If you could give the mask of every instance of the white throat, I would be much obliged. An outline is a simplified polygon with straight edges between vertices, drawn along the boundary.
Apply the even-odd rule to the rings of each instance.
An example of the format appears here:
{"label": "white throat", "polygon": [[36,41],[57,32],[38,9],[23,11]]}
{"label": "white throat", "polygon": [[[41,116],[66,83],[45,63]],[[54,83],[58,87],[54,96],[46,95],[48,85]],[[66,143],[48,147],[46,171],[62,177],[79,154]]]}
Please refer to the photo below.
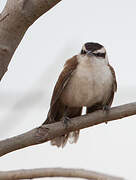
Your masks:
{"label": "white throat", "polygon": [[108,58],[106,54],[105,58],[93,56],[83,55],[79,54],[77,57],[79,63],[83,63],[83,62],[87,63],[88,60],[88,64],[90,62],[92,64],[97,63],[95,64],[108,65],[109,63]]}

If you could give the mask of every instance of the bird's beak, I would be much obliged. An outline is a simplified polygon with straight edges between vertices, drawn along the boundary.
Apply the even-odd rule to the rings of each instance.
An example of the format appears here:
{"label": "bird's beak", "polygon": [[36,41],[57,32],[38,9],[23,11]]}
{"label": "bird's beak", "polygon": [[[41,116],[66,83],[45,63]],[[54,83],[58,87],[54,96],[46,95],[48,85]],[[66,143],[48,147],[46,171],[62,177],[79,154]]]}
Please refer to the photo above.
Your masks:
{"label": "bird's beak", "polygon": [[92,51],[88,51],[87,54],[89,56],[93,56],[93,55]]}

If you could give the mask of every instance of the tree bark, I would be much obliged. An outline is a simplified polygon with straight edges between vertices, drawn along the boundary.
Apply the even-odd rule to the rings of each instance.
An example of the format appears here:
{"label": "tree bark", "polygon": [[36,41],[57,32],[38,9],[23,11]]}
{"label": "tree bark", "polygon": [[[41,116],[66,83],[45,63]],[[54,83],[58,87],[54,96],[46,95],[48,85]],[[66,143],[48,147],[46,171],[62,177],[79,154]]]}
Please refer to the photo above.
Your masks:
{"label": "tree bark", "polygon": [[0,142],[0,156],[2,156],[6,154],[14,151],[20,149],[30,146],[43,143],[48,141],[58,136],[64,135],[65,134],[69,132],[85,128],[109,121],[115,120],[134,115],[136,114],[136,103],[132,103],[124,105],[123,105],[116,107],[111,108],[111,110],[107,113],[101,110],[97,111],[93,113],[82,116],[77,117],[70,120],[69,121],[67,128],[65,126],[63,122],[64,121],[62,121],[55,123],[41,126],[23,134],[14,137],[1,141]]}
{"label": "tree bark", "polygon": [[81,169],[74,169],[56,168],[42,168],[40,169],[35,169],[23,170],[7,171],[3,172],[2,170],[0,173],[0,180],[9,180],[26,179],[40,178],[45,177],[69,177],[86,179],[93,180],[124,180],[123,178],[115,177],[100,173],[95,172],[93,171],[89,171]]}
{"label": "tree bark", "polygon": [[54,6],[59,2],[62,0],[7,0],[6,6],[0,15],[0,80],[1,80],[6,71],[10,61],[15,51],[22,39],[24,35],[27,30],[39,17],[50,9]]}

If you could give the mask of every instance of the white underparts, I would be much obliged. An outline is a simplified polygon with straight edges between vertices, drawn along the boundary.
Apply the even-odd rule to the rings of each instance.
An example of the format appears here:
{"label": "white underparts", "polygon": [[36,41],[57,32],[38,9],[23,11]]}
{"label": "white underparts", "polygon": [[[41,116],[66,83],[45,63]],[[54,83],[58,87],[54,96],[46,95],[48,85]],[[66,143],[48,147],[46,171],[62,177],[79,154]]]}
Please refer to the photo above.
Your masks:
{"label": "white underparts", "polygon": [[102,102],[105,104],[111,93],[112,84],[113,78],[110,69],[108,65],[108,60],[106,56],[106,59],[105,59],[93,57],[89,57],[85,55],[78,55],[77,57],[79,63],[71,78],[63,92],[61,96],[61,99],[64,104],[71,107],[78,107],[85,106],[89,107],[97,103]]}

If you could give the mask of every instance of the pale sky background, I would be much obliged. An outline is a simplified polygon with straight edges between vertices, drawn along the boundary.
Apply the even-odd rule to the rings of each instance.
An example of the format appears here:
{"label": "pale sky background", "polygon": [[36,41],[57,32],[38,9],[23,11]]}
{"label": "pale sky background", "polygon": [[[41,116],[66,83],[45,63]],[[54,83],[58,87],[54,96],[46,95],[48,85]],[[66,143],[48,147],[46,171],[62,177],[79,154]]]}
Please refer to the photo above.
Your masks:
{"label": "pale sky background", "polygon": [[[111,0],[113,1],[105,0],[63,0],[61,3],[37,20],[27,32],[13,57],[6,74],[1,82],[0,91],[0,139],[4,139],[10,137],[20,134],[40,125],[45,120],[48,110],[52,92],[56,81],[65,61],[80,51],[81,47],[85,42],[92,41],[101,43],[106,47],[110,62],[115,69],[118,83],[118,91],[114,100],[113,106],[136,101],[136,79],[135,81],[136,73],[136,1],[132,0]],[[51,146],[49,142],[39,145],[23,149],[6,155],[0,158],[0,170],[26,169],[30,168],[51,167],[63,167],[84,168],[100,172],[123,177],[128,180],[136,180],[136,116],[135,116],[116,121],[114,121],[107,124],[103,124],[82,130],[80,136],[78,143],[73,145],[67,144],[64,149],[59,149]],[[0,0],[0,10],[2,10],[7,0]]]}

